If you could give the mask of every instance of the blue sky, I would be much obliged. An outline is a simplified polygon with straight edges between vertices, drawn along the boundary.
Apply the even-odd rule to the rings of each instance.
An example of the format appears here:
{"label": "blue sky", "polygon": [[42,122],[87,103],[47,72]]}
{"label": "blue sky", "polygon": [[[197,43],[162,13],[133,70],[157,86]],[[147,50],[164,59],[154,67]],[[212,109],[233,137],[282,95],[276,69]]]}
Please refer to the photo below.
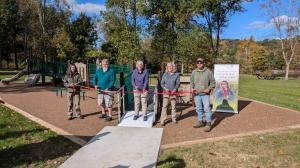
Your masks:
{"label": "blue sky", "polygon": [[[245,11],[240,13],[237,13],[230,17],[230,20],[227,27],[223,31],[220,38],[235,39],[239,39],[248,38],[252,36],[257,40],[262,40],[268,38],[274,38],[274,31],[272,26],[270,26],[270,19],[264,15],[262,10],[260,8],[260,4],[264,2],[264,0],[253,0],[255,1],[250,3],[245,1],[243,4]],[[68,0],[72,5],[75,13],[80,11],[85,12],[89,15],[99,14],[99,10],[105,10],[105,0]]]}

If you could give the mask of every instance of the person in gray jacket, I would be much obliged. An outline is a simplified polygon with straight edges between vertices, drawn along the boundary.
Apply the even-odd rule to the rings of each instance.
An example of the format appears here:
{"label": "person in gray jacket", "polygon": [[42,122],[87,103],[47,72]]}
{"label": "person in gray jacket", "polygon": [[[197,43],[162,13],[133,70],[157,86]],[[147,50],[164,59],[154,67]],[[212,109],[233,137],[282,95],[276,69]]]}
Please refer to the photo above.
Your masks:
{"label": "person in gray jacket", "polygon": [[166,72],[163,74],[161,82],[161,87],[162,87],[165,94],[163,96],[163,104],[161,116],[160,120],[161,124],[161,126],[164,126],[165,125],[165,121],[167,117],[167,111],[169,103],[170,101],[171,103],[172,121],[175,125],[177,123],[176,116],[176,100],[177,96],[173,93],[176,92],[177,92],[178,89],[180,84],[180,77],[178,73],[174,72],[174,64],[172,63],[168,63],[166,67]]}
{"label": "person in gray jacket", "polygon": [[[83,119],[83,116],[81,115],[80,102],[80,87],[82,83],[83,82],[81,77],[76,68],[75,64],[71,63],[68,68],[67,73],[64,78],[63,83],[64,81],[64,85],[67,89],[67,98],[68,116],[68,120],[71,120],[73,116],[73,104],[75,105],[76,117],[80,119]],[[75,99],[74,101],[73,103],[73,99]]]}
{"label": "person in gray jacket", "polygon": [[[212,114],[210,104],[210,95],[211,91],[215,88],[215,80],[212,72],[206,67],[205,66],[205,62],[203,58],[198,58],[197,61],[197,68],[192,72],[191,79],[191,86],[193,90],[194,96],[194,101],[196,105],[196,111],[198,115],[198,120],[194,128],[197,128],[205,126],[205,132],[209,132],[211,129],[211,118]],[[205,112],[206,120],[206,124],[204,123],[202,119],[202,115],[203,111]]]}

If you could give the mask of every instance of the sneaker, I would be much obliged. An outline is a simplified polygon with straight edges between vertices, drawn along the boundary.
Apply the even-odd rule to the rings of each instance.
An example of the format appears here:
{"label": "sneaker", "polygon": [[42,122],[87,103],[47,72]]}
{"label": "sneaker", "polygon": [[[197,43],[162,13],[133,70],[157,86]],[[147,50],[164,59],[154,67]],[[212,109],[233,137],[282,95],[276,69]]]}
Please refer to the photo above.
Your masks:
{"label": "sneaker", "polygon": [[68,120],[72,120],[72,116],[68,116]]}
{"label": "sneaker", "polygon": [[205,127],[204,131],[206,132],[210,132],[211,130],[211,124],[212,123],[208,122]]}
{"label": "sneaker", "polygon": [[144,116],[143,119],[145,121],[147,121],[147,116]]}
{"label": "sneaker", "polygon": [[104,119],[107,121],[111,121],[112,120],[112,116],[108,116]]}
{"label": "sneaker", "polygon": [[172,121],[173,124],[177,124],[177,121],[175,120]]}
{"label": "sneaker", "polygon": [[99,117],[100,118],[106,118],[108,116],[104,113],[101,113]]}
{"label": "sneaker", "polygon": [[166,123],[162,122],[160,123],[161,127],[164,127],[166,125],[164,124]]}
{"label": "sneaker", "polygon": [[133,120],[137,120],[139,116],[135,115],[134,114]]}
{"label": "sneaker", "polygon": [[204,122],[200,121],[196,121],[198,122],[192,127],[197,128],[204,127],[205,126]]}

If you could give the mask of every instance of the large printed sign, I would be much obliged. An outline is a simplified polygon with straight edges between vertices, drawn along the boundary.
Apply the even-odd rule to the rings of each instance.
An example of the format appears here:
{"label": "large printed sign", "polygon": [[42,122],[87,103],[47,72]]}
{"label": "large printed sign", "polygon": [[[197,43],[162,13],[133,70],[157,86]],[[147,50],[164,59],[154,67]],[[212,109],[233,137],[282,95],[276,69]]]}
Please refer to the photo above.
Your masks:
{"label": "large printed sign", "polygon": [[223,112],[238,113],[238,95],[239,73],[239,65],[237,64],[215,64],[214,67],[214,75],[216,82],[216,86],[213,93],[212,104],[213,102],[213,111],[219,112]]}

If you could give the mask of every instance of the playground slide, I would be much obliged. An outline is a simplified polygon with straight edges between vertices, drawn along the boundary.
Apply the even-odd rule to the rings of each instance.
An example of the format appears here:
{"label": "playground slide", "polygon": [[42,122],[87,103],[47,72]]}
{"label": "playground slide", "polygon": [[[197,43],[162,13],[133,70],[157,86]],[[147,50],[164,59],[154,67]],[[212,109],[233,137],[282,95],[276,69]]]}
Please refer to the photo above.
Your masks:
{"label": "playground slide", "polygon": [[5,84],[9,84],[9,83],[17,80],[25,74],[26,70],[26,68],[20,71],[15,75],[11,78],[6,78],[1,80],[1,83]]}

